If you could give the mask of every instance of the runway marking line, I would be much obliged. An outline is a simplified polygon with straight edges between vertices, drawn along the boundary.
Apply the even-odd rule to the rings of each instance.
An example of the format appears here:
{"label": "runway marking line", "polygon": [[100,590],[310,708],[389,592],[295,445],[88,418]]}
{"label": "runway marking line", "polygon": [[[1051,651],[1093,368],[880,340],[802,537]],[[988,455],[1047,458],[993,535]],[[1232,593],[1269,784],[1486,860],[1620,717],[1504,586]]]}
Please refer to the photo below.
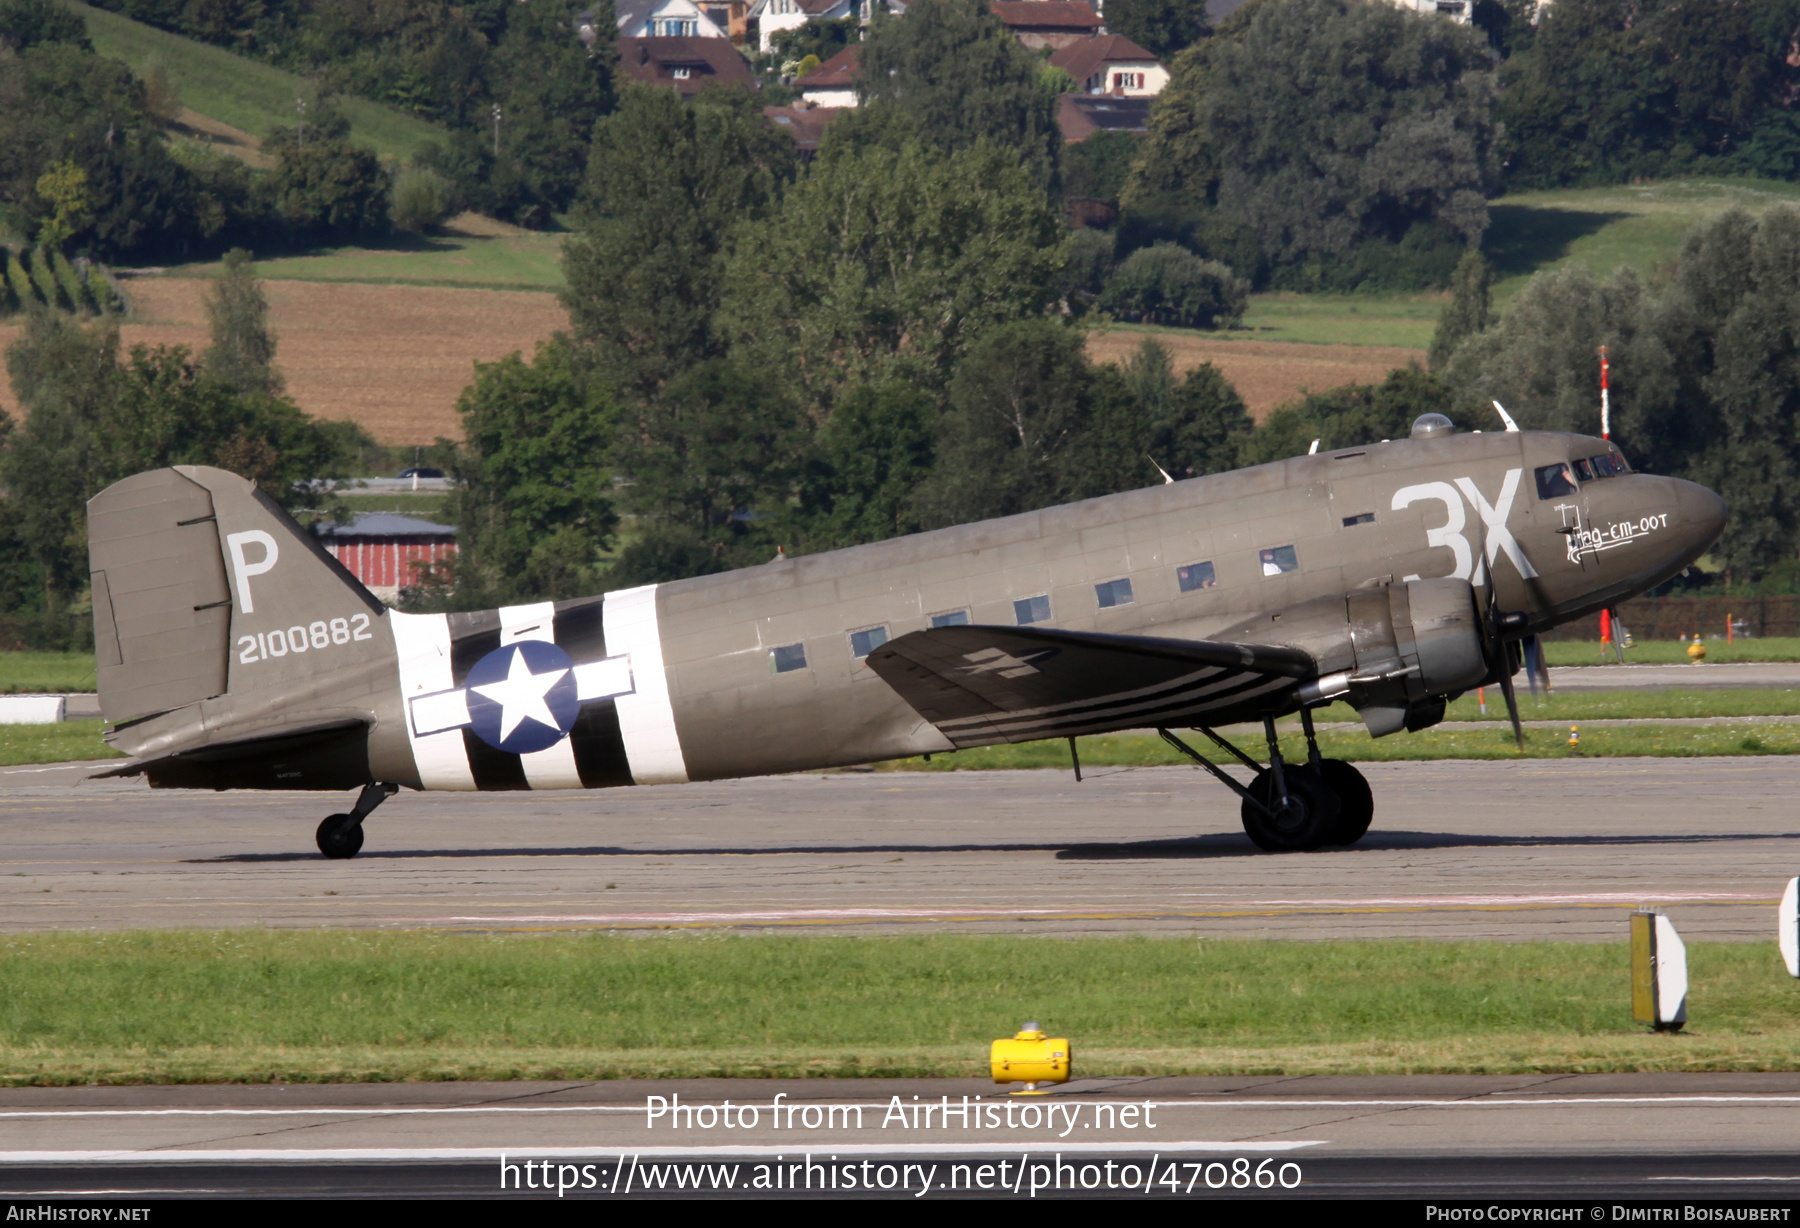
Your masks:
{"label": "runway marking line", "polygon": [[728,913],[529,914],[509,916],[463,915],[391,918],[397,923],[537,925],[603,924],[624,928],[655,926],[675,928],[698,926],[749,924],[825,924],[843,922],[918,921],[972,921],[996,919],[1119,920],[1291,915],[1298,913],[1370,914],[1448,910],[1467,911],[1513,911],[1565,907],[1637,907],[1648,904],[1771,904],[1780,898],[1767,892],[1690,892],[1686,893],[1600,893],[1506,896],[1378,897],[1356,900],[1261,900],[1223,901],[1211,908],[1103,912],[1060,909],[1014,908],[860,908],[765,910]]}
{"label": "runway marking line", "polygon": [[332,1162],[457,1160],[497,1160],[507,1155],[546,1159],[602,1159],[716,1157],[814,1156],[1013,1155],[1044,1153],[1082,1154],[1201,1153],[1284,1152],[1328,1144],[1330,1140],[1234,1141],[1192,1140],[1146,1140],[1111,1142],[1035,1142],[868,1144],[805,1144],[681,1147],[550,1147],[277,1149],[0,1151],[0,1165],[126,1163],[149,1164],[241,1162]]}

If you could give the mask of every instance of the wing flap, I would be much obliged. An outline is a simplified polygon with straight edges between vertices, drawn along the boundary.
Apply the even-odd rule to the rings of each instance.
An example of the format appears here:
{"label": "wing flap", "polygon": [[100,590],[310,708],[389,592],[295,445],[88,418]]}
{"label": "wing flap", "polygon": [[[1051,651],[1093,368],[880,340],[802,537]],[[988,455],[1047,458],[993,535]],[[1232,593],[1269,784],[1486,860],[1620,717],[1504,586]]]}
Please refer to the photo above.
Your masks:
{"label": "wing flap", "polygon": [[1027,741],[1183,722],[1225,724],[1282,709],[1293,689],[1317,673],[1311,656],[1294,648],[1026,628],[975,625],[926,629],[901,636],[871,653],[867,664],[957,747]]}

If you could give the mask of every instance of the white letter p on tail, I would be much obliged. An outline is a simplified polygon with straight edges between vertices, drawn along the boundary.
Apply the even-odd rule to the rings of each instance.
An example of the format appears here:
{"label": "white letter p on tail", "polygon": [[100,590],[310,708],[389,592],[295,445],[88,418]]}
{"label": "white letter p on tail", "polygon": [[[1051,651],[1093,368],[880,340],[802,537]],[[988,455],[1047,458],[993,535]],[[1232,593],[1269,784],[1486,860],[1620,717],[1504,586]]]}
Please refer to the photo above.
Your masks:
{"label": "white letter p on tail", "polygon": [[[226,538],[232,562],[240,606],[244,613],[254,612],[249,581],[250,577],[266,573],[273,569],[279,556],[278,545],[273,536],[263,530],[249,530],[230,534]],[[254,563],[246,560],[244,547],[247,543],[255,543],[263,548],[264,556]]]}

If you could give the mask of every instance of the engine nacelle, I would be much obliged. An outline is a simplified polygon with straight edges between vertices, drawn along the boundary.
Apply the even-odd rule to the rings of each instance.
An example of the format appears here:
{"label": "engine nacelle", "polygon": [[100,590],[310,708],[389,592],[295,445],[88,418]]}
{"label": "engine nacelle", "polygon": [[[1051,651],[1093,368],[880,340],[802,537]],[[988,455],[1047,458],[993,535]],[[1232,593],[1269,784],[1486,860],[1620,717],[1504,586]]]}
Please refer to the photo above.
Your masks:
{"label": "engine nacelle", "polygon": [[1465,580],[1445,578],[1413,581],[1358,590],[1260,619],[1264,626],[1235,629],[1248,639],[1255,633],[1310,651],[1319,662],[1322,675],[1299,691],[1303,703],[1342,697],[1356,708],[1373,736],[1426,728],[1442,719],[1446,698],[1483,683],[1490,669],[1472,586]]}

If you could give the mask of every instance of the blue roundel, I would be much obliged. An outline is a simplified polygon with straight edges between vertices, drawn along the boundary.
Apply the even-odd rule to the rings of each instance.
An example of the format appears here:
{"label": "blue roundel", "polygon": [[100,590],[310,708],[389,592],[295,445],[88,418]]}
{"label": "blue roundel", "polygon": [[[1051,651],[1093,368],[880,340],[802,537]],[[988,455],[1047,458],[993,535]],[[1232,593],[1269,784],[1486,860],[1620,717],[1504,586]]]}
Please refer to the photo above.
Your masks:
{"label": "blue roundel", "polygon": [[580,706],[572,659],[553,643],[523,640],[488,653],[471,668],[464,682],[473,732],[485,743],[503,752],[524,754],[546,749],[564,738],[575,722]]}

